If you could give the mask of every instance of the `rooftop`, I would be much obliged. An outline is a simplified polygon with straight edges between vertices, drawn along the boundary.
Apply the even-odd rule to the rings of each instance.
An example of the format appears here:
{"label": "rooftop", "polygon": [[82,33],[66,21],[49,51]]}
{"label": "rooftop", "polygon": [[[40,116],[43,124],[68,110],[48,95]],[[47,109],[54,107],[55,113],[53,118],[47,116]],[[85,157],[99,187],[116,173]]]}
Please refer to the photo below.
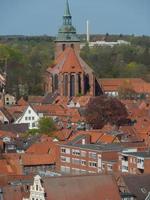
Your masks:
{"label": "rooftop", "polygon": [[147,151],[143,152],[137,152],[125,153],[125,154],[137,157],[148,158],[150,158],[150,151]]}

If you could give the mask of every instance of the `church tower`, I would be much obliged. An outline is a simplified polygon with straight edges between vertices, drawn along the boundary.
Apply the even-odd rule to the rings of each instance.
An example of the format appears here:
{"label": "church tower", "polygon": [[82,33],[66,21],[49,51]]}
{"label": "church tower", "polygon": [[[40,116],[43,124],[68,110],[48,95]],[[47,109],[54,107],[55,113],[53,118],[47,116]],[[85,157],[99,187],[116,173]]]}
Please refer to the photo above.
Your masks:
{"label": "church tower", "polygon": [[68,0],[66,0],[65,10],[63,18],[63,23],[58,32],[57,39],[56,37],[55,44],[55,58],[59,56],[67,47],[70,47],[75,49],[75,51],[79,52],[80,50],[80,40],[76,32],[76,30],[74,26],[72,24],[72,18],[69,6]]}
{"label": "church tower", "polygon": [[56,93],[60,95],[61,96],[69,97],[80,96],[94,96],[102,94],[102,89],[98,79],[96,77],[94,72],[88,65],[80,56],[80,41],[75,29],[72,24],[72,17],[70,12],[68,0],[66,0],[65,12],[63,18],[63,24],[59,30],[58,33],[55,43],[56,44],[55,55],[55,60],[53,65],[49,67],[46,71],[45,82],[45,89],[46,93]]}

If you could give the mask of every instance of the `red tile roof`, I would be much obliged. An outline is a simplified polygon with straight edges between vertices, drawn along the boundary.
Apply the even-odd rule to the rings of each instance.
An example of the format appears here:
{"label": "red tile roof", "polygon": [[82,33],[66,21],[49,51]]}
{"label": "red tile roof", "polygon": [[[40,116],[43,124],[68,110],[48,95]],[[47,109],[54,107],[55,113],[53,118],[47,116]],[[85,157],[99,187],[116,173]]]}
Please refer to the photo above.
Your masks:
{"label": "red tile roof", "polygon": [[23,154],[21,157],[23,165],[26,166],[42,165],[56,164],[55,163],[55,159],[57,158],[50,156],[52,155],[46,154]]}
{"label": "red tile roof", "polygon": [[4,131],[0,130],[0,137],[3,137],[1,138],[5,137],[16,138],[16,135],[9,131]]}
{"label": "red tile roof", "polygon": [[56,142],[50,141],[52,142],[48,141],[45,141],[41,142],[35,143],[28,148],[26,152],[28,154],[49,154],[49,156],[51,156],[55,157],[55,154],[57,153],[55,153],[57,145]]}
{"label": "red tile roof", "polygon": [[53,134],[54,138],[55,137],[60,141],[64,141],[70,138],[72,134],[72,130],[68,129],[63,129],[61,130],[55,131]]}
{"label": "red tile roof", "polygon": [[25,106],[29,105],[27,101],[26,102],[22,96],[18,101],[17,104],[19,106]]}
{"label": "red tile roof", "polygon": [[81,73],[83,72],[82,66],[81,66],[77,56],[74,49],[73,48],[69,48],[64,52],[65,56],[65,60],[63,65],[61,69],[61,72],[64,73],[66,72],[67,73],[71,72],[74,73],[72,72]]}
{"label": "red tile roof", "polygon": [[0,160],[0,174],[14,174],[14,172],[12,168],[9,163],[5,160],[3,159],[4,160]]}
{"label": "red tile roof", "polygon": [[118,91],[119,87],[124,85],[126,83],[130,84],[130,85],[133,89],[135,92],[140,93],[150,93],[150,83],[145,82],[143,79],[137,78],[115,78],[113,79],[100,79],[100,81],[104,90],[104,91],[109,92],[114,91]]}
{"label": "red tile roof", "polygon": [[52,67],[48,68],[48,70],[46,71],[53,73],[60,73],[58,72],[66,73],[64,72],[68,73],[72,72],[81,73],[83,72],[83,68],[82,67],[79,59],[78,56],[73,48],[68,48],[70,47],[66,48],[64,52],[63,52],[56,58],[55,63]]}
{"label": "red tile roof", "polygon": [[44,98],[44,96],[28,96],[28,102],[32,104],[41,104]]}
{"label": "red tile roof", "polygon": [[107,200],[105,199],[114,200],[121,200],[118,188],[115,180],[112,176],[108,175],[90,175],[88,176],[73,176],[65,177],[47,178],[43,179],[43,184],[47,197],[48,200],[67,200],[65,199],[74,200]]}

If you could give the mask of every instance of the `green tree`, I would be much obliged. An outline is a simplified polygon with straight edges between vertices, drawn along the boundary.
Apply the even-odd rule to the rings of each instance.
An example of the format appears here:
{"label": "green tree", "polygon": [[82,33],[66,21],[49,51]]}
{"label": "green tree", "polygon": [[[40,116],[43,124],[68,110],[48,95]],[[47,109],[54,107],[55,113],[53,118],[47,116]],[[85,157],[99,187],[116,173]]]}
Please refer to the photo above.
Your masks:
{"label": "green tree", "polygon": [[53,131],[57,130],[56,129],[56,127],[52,118],[48,117],[44,117],[40,119],[38,123],[38,127],[40,135],[41,134],[46,134],[52,136],[53,135]]}

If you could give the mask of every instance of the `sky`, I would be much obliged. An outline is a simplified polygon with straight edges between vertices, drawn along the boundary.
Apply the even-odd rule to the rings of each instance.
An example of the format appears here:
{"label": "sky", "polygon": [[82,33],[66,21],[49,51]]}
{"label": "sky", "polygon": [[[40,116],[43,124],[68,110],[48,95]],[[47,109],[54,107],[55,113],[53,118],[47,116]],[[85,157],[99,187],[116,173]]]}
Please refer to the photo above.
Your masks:
{"label": "sky", "polygon": [[[86,33],[86,20],[88,19],[90,23],[90,34],[103,34],[107,33],[112,34],[125,34],[146,35],[150,35],[150,0],[69,0],[70,8],[73,18],[73,24],[77,29],[78,33]],[[57,34],[58,30],[62,23],[62,16],[64,12],[65,0],[0,0],[0,35],[49,35],[54,36]]]}

